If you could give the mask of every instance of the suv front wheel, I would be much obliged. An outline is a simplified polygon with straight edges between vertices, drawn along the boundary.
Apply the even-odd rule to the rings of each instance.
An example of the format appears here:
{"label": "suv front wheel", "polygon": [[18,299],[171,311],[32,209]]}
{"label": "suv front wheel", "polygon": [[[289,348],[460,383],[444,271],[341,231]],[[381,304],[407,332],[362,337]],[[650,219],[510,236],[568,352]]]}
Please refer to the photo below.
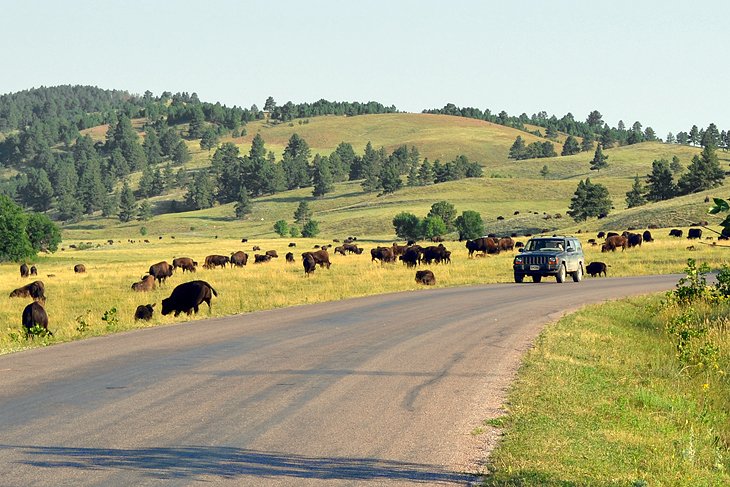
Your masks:
{"label": "suv front wheel", "polygon": [[566,269],[564,264],[561,264],[559,270],[557,275],[556,273],[556,281],[559,283],[564,283],[567,275]]}

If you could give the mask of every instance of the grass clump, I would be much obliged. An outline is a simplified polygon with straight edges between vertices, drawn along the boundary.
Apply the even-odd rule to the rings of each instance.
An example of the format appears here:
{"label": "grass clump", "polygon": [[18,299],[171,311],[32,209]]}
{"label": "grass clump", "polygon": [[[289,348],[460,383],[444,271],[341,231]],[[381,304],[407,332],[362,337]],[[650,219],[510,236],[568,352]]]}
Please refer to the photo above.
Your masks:
{"label": "grass clump", "polygon": [[[726,372],[730,364],[730,300],[702,282],[702,274],[692,262],[688,267],[688,276],[695,275],[666,296],[642,297],[590,307],[566,318],[545,330],[527,356],[509,400],[503,443],[491,455],[491,473],[483,485],[730,485],[730,384]],[[686,286],[705,289],[700,295],[689,302],[677,298],[687,294]]]}

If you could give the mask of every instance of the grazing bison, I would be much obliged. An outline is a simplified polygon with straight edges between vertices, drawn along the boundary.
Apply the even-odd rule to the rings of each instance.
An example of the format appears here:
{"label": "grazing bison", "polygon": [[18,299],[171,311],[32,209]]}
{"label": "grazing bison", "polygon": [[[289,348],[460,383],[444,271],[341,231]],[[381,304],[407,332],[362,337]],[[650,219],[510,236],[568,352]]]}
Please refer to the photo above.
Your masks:
{"label": "grazing bison", "polygon": [[289,263],[293,263],[295,262],[294,255],[292,252],[288,252],[285,256],[286,262]]}
{"label": "grazing bison", "polygon": [[140,305],[136,309],[134,317],[135,320],[147,320],[147,321],[151,319],[153,315],[155,304]]}
{"label": "grazing bison", "polygon": [[371,249],[371,262],[376,260],[380,260],[381,264],[386,263],[394,263],[396,260],[396,258],[392,248],[388,247],[379,247],[381,246]]}
{"label": "grazing bison", "polygon": [[399,256],[399,260],[405,263],[407,267],[414,267],[420,264],[421,258],[421,246],[413,245],[408,247],[403,255]]}
{"label": "grazing bison", "polygon": [[187,257],[177,258],[173,259],[173,271],[178,268],[181,268],[183,272],[187,271],[192,272],[196,272],[196,267],[198,263]]}
{"label": "grazing bison", "polygon": [[392,246],[392,250],[395,257],[399,257],[399,256],[403,255],[408,247],[407,245],[398,245],[397,243],[393,243]]}
{"label": "grazing bison", "polygon": [[607,276],[607,265],[602,262],[590,262],[586,267],[586,273],[595,278],[597,274],[600,278],[601,272],[605,276]]}
{"label": "grazing bison", "polygon": [[9,297],[31,297],[35,301],[41,301],[45,302],[46,298],[45,293],[45,287],[43,281],[34,281],[22,287],[18,288],[14,290],[10,293]]}
{"label": "grazing bison", "polygon": [[27,264],[24,263],[20,265],[20,273],[21,277],[29,277],[30,273],[29,272],[29,268]]}
{"label": "grazing bison", "polygon": [[642,235],[633,233],[630,233],[626,236],[627,240],[627,244],[629,248],[642,245],[642,239],[643,241]]}
{"label": "grazing bison", "polygon": [[231,267],[242,267],[247,265],[248,258],[248,254],[242,251],[239,251],[232,253],[230,259],[230,263]]}
{"label": "grazing bison", "polygon": [[296,243],[294,242],[290,242],[288,245],[288,247],[296,247]]}
{"label": "grazing bison", "polygon": [[34,265],[30,267],[30,276],[37,276],[38,274],[38,273],[37,269],[35,265]]}
{"label": "grazing bison", "polygon": [[344,243],[342,246],[345,251],[349,253],[354,253],[358,255],[362,254],[363,250],[363,249],[358,247],[356,244],[348,243]]}
{"label": "grazing bison", "polygon": [[166,281],[167,278],[173,276],[174,268],[170,264],[164,261],[151,265],[148,271],[149,274],[153,276],[159,284]]}
{"label": "grazing bison", "polygon": [[625,250],[628,244],[627,238],[619,235],[614,235],[607,238],[601,249],[601,252],[614,251],[621,246],[623,252]]}
{"label": "grazing bison", "polygon": [[252,251],[259,251],[261,250],[260,246],[253,246],[252,249]]}
{"label": "grazing bison", "polygon": [[53,334],[48,328],[48,317],[46,312],[42,305],[34,301],[25,307],[22,313],[22,325],[26,332],[26,336],[30,335],[31,329],[37,326],[39,326],[45,330],[51,337]]}
{"label": "grazing bison", "polygon": [[276,250],[268,250],[264,253],[267,255],[273,258],[278,258],[278,255]]}
{"label": "grazing bison", "polygon": [[601,239],[599,238],[605,238],[606,236],[605,232],[604,231],[600,231],[599,233],[598,231],[597,238]]}
{"label": "grazing bison", "polygon": [[421,261],[426,264],[430,264],[434,262],[438,264],[445,261],[450,258],[447,254],[447,249],[441,244],[438,246],[430,246],[422,249]]}
{"label": "grazing bison", "polygon": [[499,239],[498,243],[500,251],[513,250],[514,248],[514,240],[510,237],[504,237]]}
{"label": "grazing bison", "polygon": [[339,247],[335,247],[334,253],[337,254],[339,253],[340,254],[344,256],[346,255],[346,252],[344,246],[337,246]]}
{"label": "grazing bison", "polygon": [[433,272],[429,270],[421,270],[416,272],[415,279],[416,282],[421,284],[428,285],[434,285],[436,281]]}
{"label": "grazing bison", "polygon": [[303,264],[305,274],[308,278],[316,269],[316,263],[314,258],[310,252],[305,252],[307,253],[302,254]]}
{"label": "grazing bison", "polygon": [[615,232],[609,232],[606,234],[606,238],[609,238],[614,236],[618,236],[619,234]]}
{"label": "grazing bison", "polygon": [[210,312],[211,306],[211,300],[213,295],[218,296],[217,292],[207,282],[200,280],[196,280],[178,285],[172,292],[170,297],[162,300],[162,315],[167,315],[174,312],[174,316],[178,316],[182,311],[189,315],[193,312],[197,313],[200,305],[204,302],[208,304]]}
{"label": "grazing bison", "polygon": [[202,266],[207,269],[212,269],[218,266],[224,269],[230,261],[230,257],[226,256],[214,254],[212,255],[208,255],[205,259],[205,264]]}
{"label": "grazing bison", "polygon": [[319,249],[321,250],[306,252],[302,254],[303,259],[306,254],[311,255],[315,263],[321,267],[325,267],[325,266],[329,269],[331,264],[330,262],[328,253],[326,249]]}
{"label": "grazing bison", "polygon": [[258,264],[263,263],[270,262],[272,257],[270,255],[264,254],[256,254],[254,255],[255,261],[254,259],[254,264]]}
{"label": "grazing bison", "polygon": [[677,237],[681,238],[683,235],[683,231],[680,229],[671,229],[669,235],[671,237]]}
{"label": "grazing bison", "polygon": [[86,269],[84,265],[82,264],[76,264],[74,267],[74,272],[77,273],[85,273],[86,271]]}
{"label": "grazing bison", "polygon": [[654,240],[650,231],[648,230],[647,230],[643,232],[643,238],[644,242],[653,242]]}
{"label": "grazing bison", "polygon": [[688,239],[700,239],[702,236],[702,229],[700,228],[690,228],[688,232]]}
{"label": "grazing bison", "polygon": [[153,275],[147,274],[138,282],[136,282],[131,285],[131,289],[138,292],[145,292],[153,290],[155,286],[155,278]]}
{"label": "grazing bison", "polygon": [[472,240],[467,240],[466,247],[469,252],[469,257],[473,257],[474,252],[481,252],[484,254],[498,254],[500,251],[499,241],[494,238],[490,237],[483,237]]}

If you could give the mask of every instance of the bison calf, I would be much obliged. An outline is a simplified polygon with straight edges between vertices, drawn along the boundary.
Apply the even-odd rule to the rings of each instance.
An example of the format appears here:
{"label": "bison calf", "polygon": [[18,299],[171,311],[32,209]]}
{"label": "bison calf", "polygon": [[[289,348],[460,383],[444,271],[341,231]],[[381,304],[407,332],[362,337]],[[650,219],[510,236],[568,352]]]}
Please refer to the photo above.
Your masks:
{"label": "bison calf", "polygon": [[436,281],[433,272],[429,270],[421,270],[416,272],[415,278],[416,282],[421,284],[428,285],[434,285]]}
{"label": "bison calf", "polygon": [[200,304],[204,302],[208,304],[210,311],[211,307],[211,300],[213,295],[218,296],[217,292],[206,282],[201,280],[197,280],[181,284],[176,287],[168,298],[162,300],[162,307],[161,314],[166,315],[173,313],[176,318],[182,311],[189,315],[193,312],[198,313]]}
{"label": "bison calf", "polygon": [[152,318],[155,304],[149,304],[145,305],[139,305],[136,310],[134,316],[135,320],[149,320]]}
{"label": "bison calf", "polygon": [[591,277],[596,277],[597,274],[600,278],[601,273],[602,274],[607,277],[607,267],[608,267],[605,263],[601,262],[592,262],[587,265],[585,270],[587,274],[591,275]]}
{"label": "bison calf", "polygon": [[155,287],[155,277],[149,274],[148,274],[143,277],[141,281],[132,284],[131,289],[138,292],[143,292],[152,291]]}

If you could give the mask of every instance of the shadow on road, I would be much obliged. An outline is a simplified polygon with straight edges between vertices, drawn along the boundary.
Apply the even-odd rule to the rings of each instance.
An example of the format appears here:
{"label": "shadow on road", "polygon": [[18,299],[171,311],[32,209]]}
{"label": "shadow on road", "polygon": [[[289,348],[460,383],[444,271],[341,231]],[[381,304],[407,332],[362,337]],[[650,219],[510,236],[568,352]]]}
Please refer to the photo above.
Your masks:
{"label": "shadow on road", "polygon": [[102,470],[111,469],[135,471],[145,476],[166,479],[181,479],[208,476],[218,476],[228,478],[251,476],[262,478],[290,477],[295,478],[314,479],[379,480],[406,481],[428,484],[464,484],[475,479],[472,475],[453,472],[431,465],[366,458],[328,457],[314,457],[227,447],[211,447],[191,446],[164,448],[120,449],[1,445],[0,450],[17,450],[18,454],[25,457],[19,463],[41,468],[66,468],[86,470]]}

